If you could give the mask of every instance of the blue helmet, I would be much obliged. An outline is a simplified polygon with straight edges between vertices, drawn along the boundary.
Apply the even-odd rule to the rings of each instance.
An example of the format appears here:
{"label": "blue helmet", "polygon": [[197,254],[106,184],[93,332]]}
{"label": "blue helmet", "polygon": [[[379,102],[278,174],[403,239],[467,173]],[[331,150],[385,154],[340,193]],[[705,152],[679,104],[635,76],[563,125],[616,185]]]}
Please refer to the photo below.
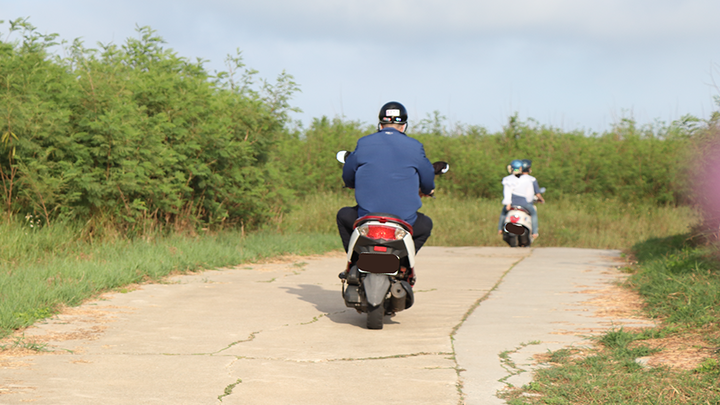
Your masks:
{"label": "blue helmet", "polygon": [[523,159],[521,162],[522,172],[524,173],[528,173],[532,166],[532,161],[528,159]]}
{"label": "blue helmet", "polygon": [[508,165],[507,169],[510,174],[520,174],[522,170],[522,162],[521,160],[515,159],[516,160],[512,160],[510,164]]}

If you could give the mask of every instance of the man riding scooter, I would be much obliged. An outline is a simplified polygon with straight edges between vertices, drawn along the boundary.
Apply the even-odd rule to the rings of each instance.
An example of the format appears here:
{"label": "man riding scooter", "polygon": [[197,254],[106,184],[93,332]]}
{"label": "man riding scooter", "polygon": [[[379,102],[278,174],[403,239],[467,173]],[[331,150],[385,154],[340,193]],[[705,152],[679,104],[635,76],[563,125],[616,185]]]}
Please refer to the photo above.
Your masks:
{"label": "man riding scooter", "polygon": [[356,206],[341,208],[337,214],[337,224],[344,248],[347,250],[354,223],[357,219],[370,213],[386,213],[394,215],[412,225],[414,246],[418,252],[430,235],[433,225],[431,219],[418,211],[422,204],[420,195],[432,195],[434,191],[434,181],[435,171],[431,162],[427,159],[422,143],[406,135],[408,115],[405,107],[399,102],[388,102],[380,108],[379,117],[378,132],[365,136],[358,140],[355,150],[346,157],[342,176],[346,186],[355,189]]}

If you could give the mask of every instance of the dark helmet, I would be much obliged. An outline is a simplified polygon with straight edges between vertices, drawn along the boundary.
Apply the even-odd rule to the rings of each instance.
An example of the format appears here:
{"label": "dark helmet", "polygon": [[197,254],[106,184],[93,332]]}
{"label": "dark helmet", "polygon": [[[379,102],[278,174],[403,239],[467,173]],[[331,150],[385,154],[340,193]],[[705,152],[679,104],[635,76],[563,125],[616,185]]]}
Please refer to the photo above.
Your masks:
{"label": "dark helmet", "polygon": [[525,173],[529,172],[532,166],[532,161],[528,159],[523,159],[522,162],[522,172]]}
{"label": "dark helmet", "polygon": [[522,171],[522,161],[517,159],[511,161],[507,168],[509,174],[520,174]]}
{"label": "dark helmet", "polygon": [[379,124],[388,124],[392,123],[397,124],[406,124],[408,117],[407,110],[401,103],[392,101],[393,102],[389,102],[382,106],[379,113]]}

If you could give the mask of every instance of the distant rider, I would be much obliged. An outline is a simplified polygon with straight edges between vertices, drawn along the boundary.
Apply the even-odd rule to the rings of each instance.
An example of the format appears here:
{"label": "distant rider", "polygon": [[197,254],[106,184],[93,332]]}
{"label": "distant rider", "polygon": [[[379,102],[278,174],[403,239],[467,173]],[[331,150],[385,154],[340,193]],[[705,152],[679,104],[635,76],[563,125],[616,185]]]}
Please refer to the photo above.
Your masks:
{"label": "distant rider", "polygon": [[531,160],[522,159],[522,173],[514,187],[511,198],[511,204],[506,205],[506,209],[510,210],[511,206],[521,206],[529,211],[532,219],[533,239],[539,238],[538,219],[536,210],[533,204],[536,199],[544,204],[544,201],[536,178],[530,175],[532,163]]}
{"label": "distant rider", "polygon": [[519,178],[522,174],[522,161],[517,159],[511,161],[507,168],[509,175],[502,179],[503,190],[502,209],[498,225],[498,234],[502,234],[505,220],[508,210],[507,206],[511,204],[512,200],[512,193],[515,186],[519,180]]}
{"label": "distant rider", "polygon": [[371,213],[388,213],[396,216],[413,226],[413,236],[416,252],[421,248],[431,234],[433,224],[431,219],[418,211],[422,204],[420,195],[432,195],[434,191],[434,167],[427,158],[422,143],[406,135],[408,113],[403,105],[397,102],[390,102],[383,105],[379,113],[378,132],[365,136],[358,140],[355,150],[346,157],[342,176],[346,186],[355,189],[355,198],[358,206],[341,208],[337,214],[337,222],[339,233],[346,252],[356,219]]}

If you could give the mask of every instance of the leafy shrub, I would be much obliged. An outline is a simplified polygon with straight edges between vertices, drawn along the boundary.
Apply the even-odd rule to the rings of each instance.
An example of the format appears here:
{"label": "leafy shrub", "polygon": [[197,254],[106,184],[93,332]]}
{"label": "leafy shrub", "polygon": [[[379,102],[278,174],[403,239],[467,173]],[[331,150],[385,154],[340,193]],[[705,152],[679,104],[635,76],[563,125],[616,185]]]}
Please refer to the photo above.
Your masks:
{"label": "leafy shrub", "polygon": [[123,46],[104,45],[101,50],[87,49],[78,39],[68,48],[69,56],[63,58],[49,54],[56,35],[40,35],[24,19],[11,22],[11,33],[23,33],[22,41],[0,42],[0,127],[0,173],[3,206],[6,213],[29,212],[42,215],[48,224],[59,217],[116,223],[127,229],[134,229],[149,222],[180,225],[236,223],[255,224],[267,219],[287,196],[287,191],[276,185],[281,169],[269,162],[268,155],[273,144],[284,136],[290,97],[298,88],[289,75],[282,74],[275,85],[263,83],[260,90],[254,90],[253,71],[245,70],[239,82],[233,73],[244,68],[240,56],[228,58],[230,71],[213,77],[203,68],[202,61],[191,62],[162,47],[163,40],[147,27],[138,28],[139,38],[127,40]]}
{"label": "leafy shrub", "polygon": [[[541,186],[547,187],[550,196],[590,194],[625,201],[650,201],[657,204],[676,204],[684,202],[688,189],[684,169],[690,141],[696,129],[681,121],[665,126],[638,128],[633,120],[624,119],[609,132],[601,134],[572,131],[568,132],[538,124],[532,120],[523,122],[512,116],[503,131],[491,135],[482,127],[460,126],[451,131],[442,129],[441,116],[420,121],[420,132],[411,135],[423,143],[428,157],[431,161],[444,160],[450,163],[452,170],[437,181],[443,190],[465,197],[499,199],[503,190],[500,181],[506,174],[505,167],[511,159],[528,158],[533,161],[533,170]],[[279,156],[296,167],[291,183],[299,192],[335,191],[342,186],[339,164],[333,161],[337,150],[353,150],[358,138],[375,130],[358,123],[324,118],[315,120],[305,132],[296,134],[290,143],[283,144]]]}
{"label": "leafy shrub", "polygon": [[[359,138],[375,129],[359,122],[324,117],[315,119],[308,128],[287,129],[290,96],[299,88],[289,75],[282,73],[275,84],[254,81],[255,71],[245,69],[240,56],[228,57],[228,71],[210,75],[200,60],[193,62],[163,47],[163,40],[147,27],[138,28],[139,38],[130,38],[121,46],[110,44],[89,50],[78,40],[67,46],[64,58],[51,53],[58,35],[41,35],[25,20],[10,21],[10,34],[22,37],[12,41],[0,37],[0,206],[8,216],[18,213],[42,218],[44,226],[60,219],[82,220],[90,230],[110,224],[125,232],[144,232],[147,226],[170,225],[182,228],[241,224],[253,227],[289,211],[293,197],[316,193],[336,192],[342,188],[340,164],[334,160],[337,150],[353,150]],[[622,119],[613,129],[602,134],[562,130],[512,116],[503,130],[492,134],[480,127],[458,125],[448,130],[443,117],[438,112],[410,127],[424,146],[429,159],[449,161],[452,171],[438,180],[438,188],[461,197],[499,199],[506,163],[515,158],[532,158],[534,174],[548,191],[548,197],[591,195],[620,201],[680,204],[689,190],[685,166],[692,143],[706,124],[690,116],[668,125],[638,127],[632,119]]]}

